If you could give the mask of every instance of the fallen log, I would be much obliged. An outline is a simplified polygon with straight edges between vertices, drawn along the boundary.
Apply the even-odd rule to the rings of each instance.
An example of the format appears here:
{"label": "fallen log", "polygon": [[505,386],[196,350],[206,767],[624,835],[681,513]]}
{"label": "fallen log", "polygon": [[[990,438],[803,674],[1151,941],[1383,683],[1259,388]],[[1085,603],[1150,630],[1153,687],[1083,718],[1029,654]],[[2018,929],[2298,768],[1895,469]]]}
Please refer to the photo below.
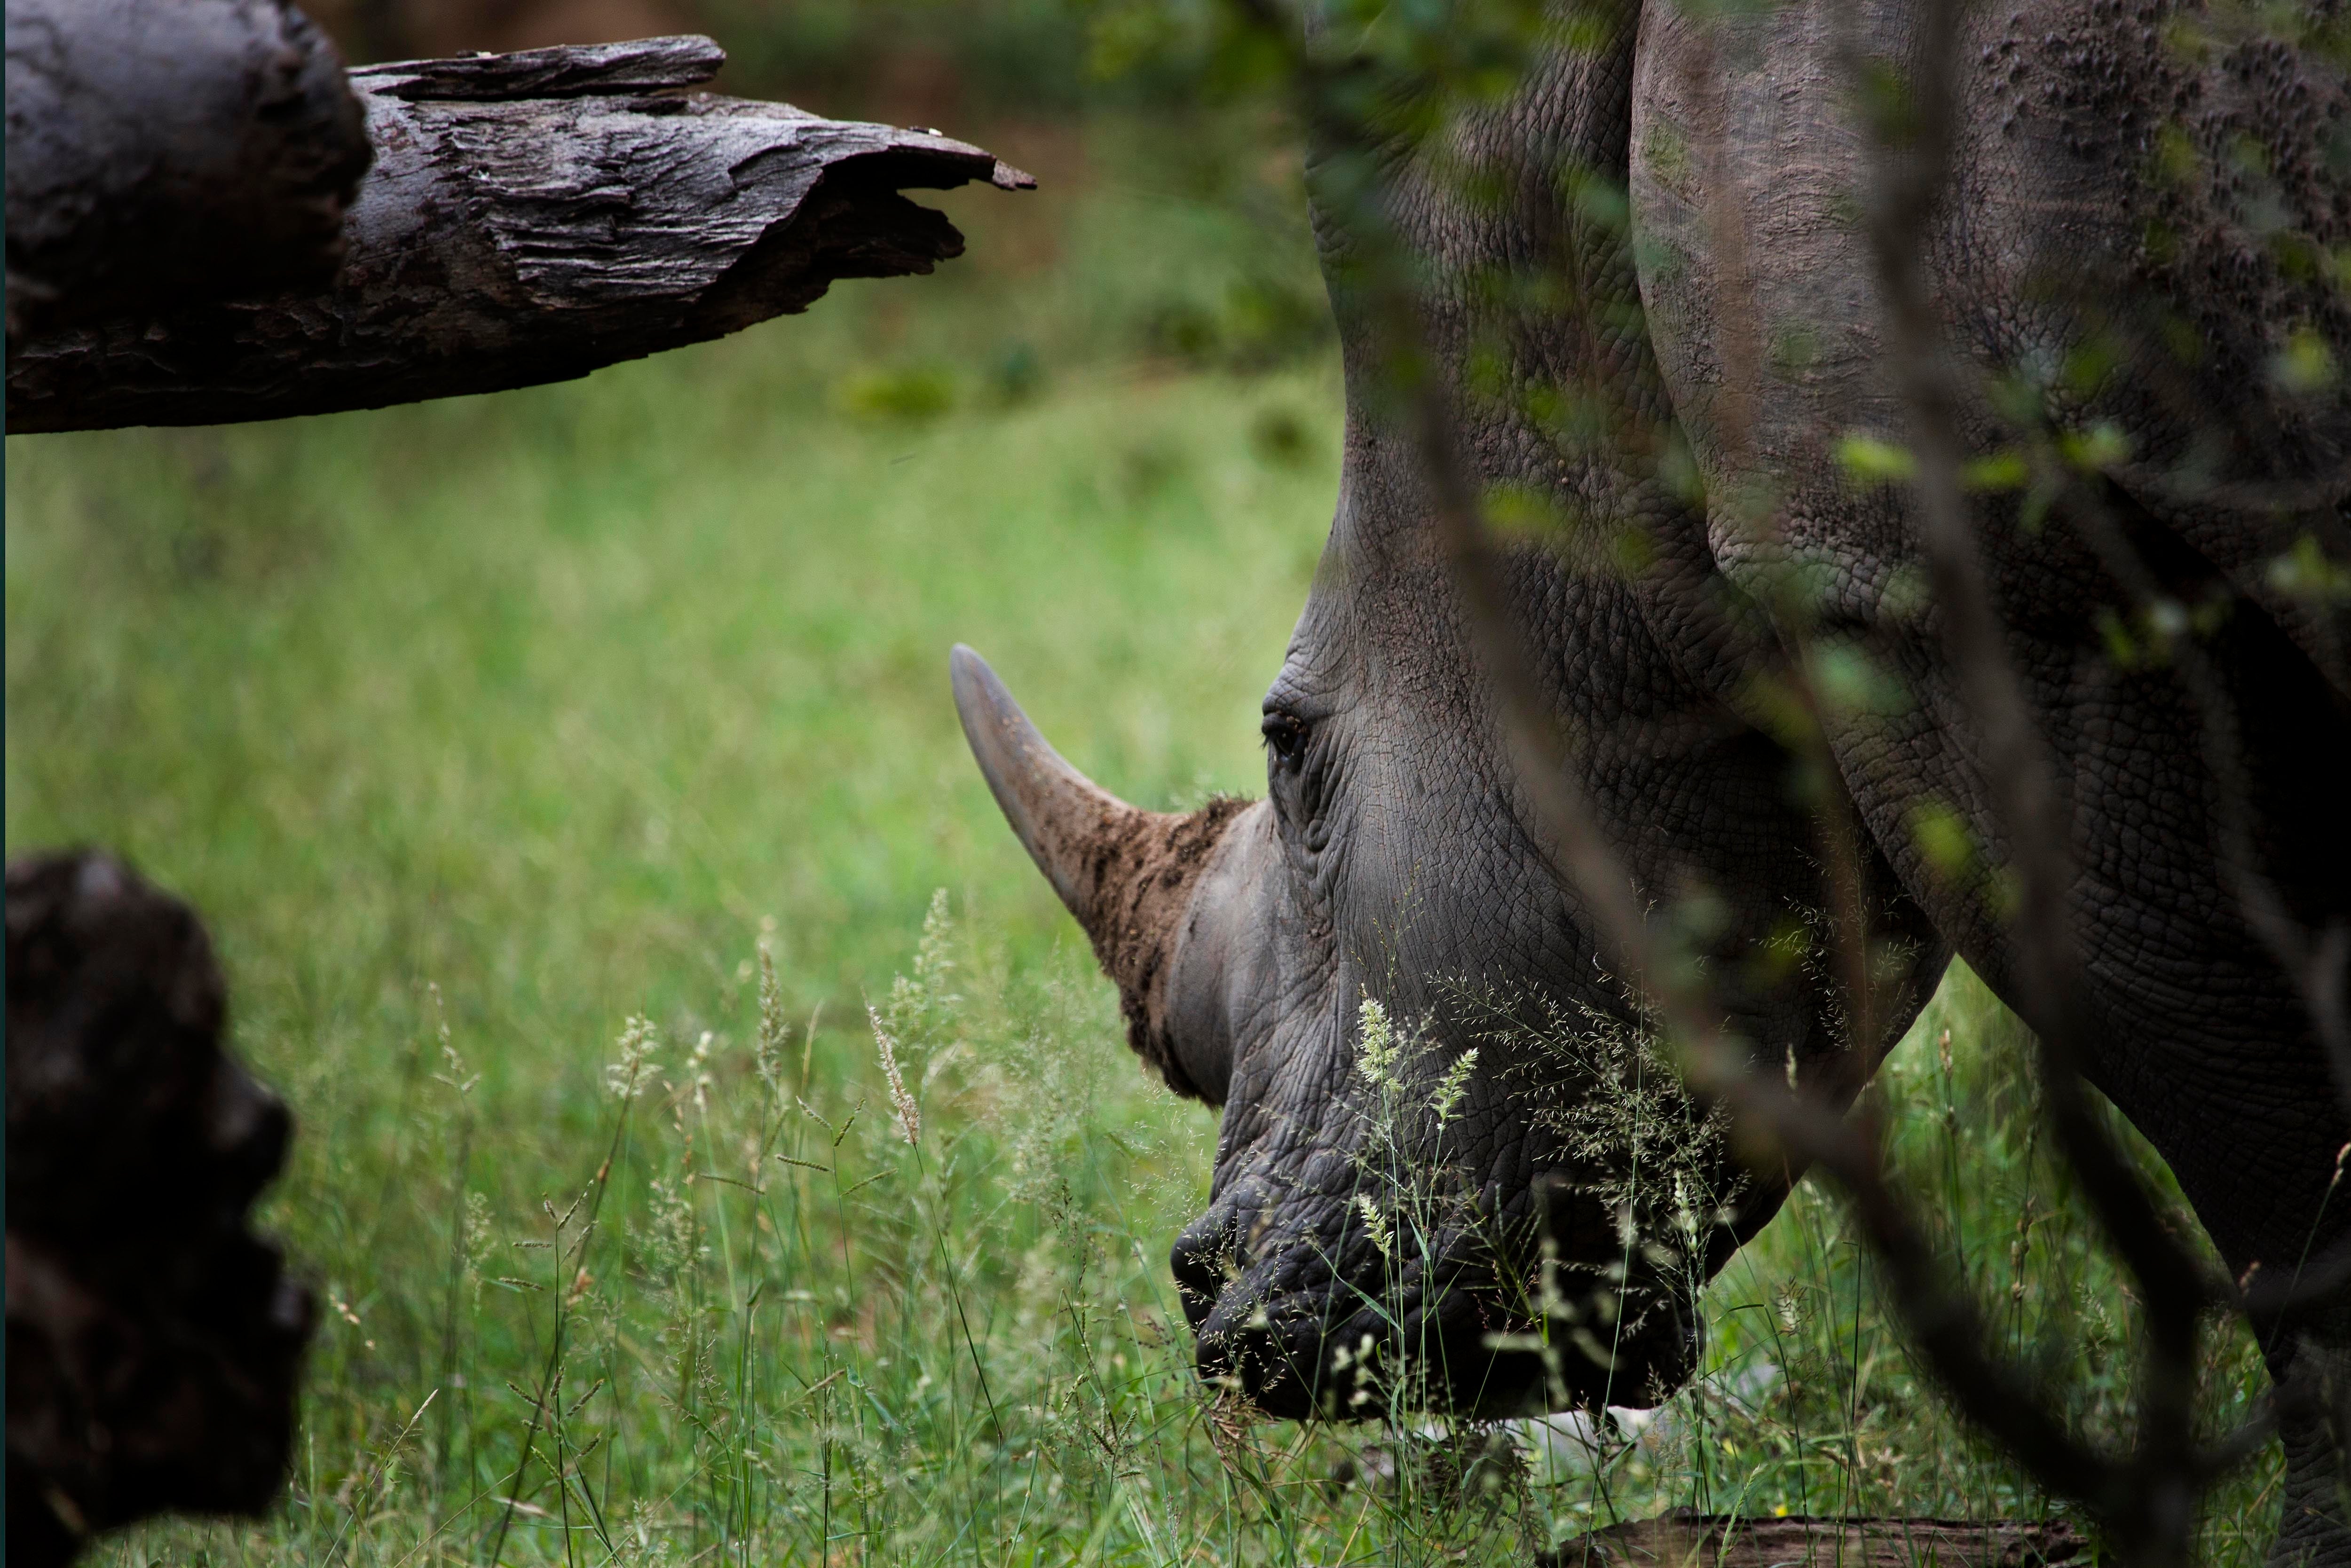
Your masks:
{"label": "fallen log", "polygon": [[371,67],[350,72],[376,160],[344,225],[344,264],[331,285],[32,333],[11,346],[5,387],[11,433],[232,422],[363,408],[563,380],[805,308],[837,278],[923,273],[962,252],[962,236],[944,215],[898,193],[981,180],[1012,190],[1034,182],[979,149],[931,131],[825,120],[788,106],[681,90],[711,79],[725,56],[708,38],[678,37]]}
{"label": "fallen log", "polygon": [[1542,1568],[2033,1568],[2074,1562],[2086,1554],[2087,1542],[2064,1521],[2042,1521],[1821,1517],[1736,1518],[1680,1510],[1656,1518],[1620,1524],[1566,1541],[1541,1556]]}

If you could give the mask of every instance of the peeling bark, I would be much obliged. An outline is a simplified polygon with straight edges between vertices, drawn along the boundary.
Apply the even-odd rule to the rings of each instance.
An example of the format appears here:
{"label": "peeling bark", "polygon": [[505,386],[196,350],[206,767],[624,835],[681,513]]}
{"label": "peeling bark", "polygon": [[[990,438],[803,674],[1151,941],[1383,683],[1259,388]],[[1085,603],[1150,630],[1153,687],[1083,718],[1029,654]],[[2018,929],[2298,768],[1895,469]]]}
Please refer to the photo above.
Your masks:
{"label": "peeling bark", "polygon": [[1034,183],[981,150],[932,132],[823,120],[788,106],[680,90],[710,78],[725,57],[707,38],[680,37],[380,66],[351,72],[377,160],[344,226],[345,262],[330,287],[189,307],[152,320],[128,316],[17,343],[6,376],[11,432],[231,422],[362,408],[562,380],[805,308],[837,278],[923,273],[962,251],[962,236],[944,216],[897,193],[985,180],[1010,190]]}

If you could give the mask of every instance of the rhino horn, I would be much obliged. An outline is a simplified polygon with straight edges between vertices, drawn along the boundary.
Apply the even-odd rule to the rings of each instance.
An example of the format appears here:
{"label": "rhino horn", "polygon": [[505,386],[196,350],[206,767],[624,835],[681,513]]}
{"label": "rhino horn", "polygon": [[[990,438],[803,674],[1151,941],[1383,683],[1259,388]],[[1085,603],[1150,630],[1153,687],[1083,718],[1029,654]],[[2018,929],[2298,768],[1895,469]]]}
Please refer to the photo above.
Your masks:
{"label": "rhino horn", "polygon": [[1103,943],[1102,923],[1122,901],[1117,883],[1126,864],[1120,847],[1146,831],[1155,814],[1129,805],[1086,778],[1048,743],[985,660],[968,646],[957,644],[951,654],[952,685],[959,718],[976,759],[1008,822],[1061,900],[1099,946]]}
{"label": "rhino horn", "polygon": [[1161,813],[1133,807],[1085,778],[1046,741],[986,662],[968,646],[956,645],[950,658],[954,698],[968,743],[999,807],[1029,855],[1089,936],[1102,968],[1118,986],[1132,1046],[1181,1093],[1221,1099],[1221,1087],[1200,1084],[1183,1064],[1167,1030],[1167,993],[1175,950],[1188,922],[1192,893],[1230,822],[1248,802],[1220,799],[1192,813]]}

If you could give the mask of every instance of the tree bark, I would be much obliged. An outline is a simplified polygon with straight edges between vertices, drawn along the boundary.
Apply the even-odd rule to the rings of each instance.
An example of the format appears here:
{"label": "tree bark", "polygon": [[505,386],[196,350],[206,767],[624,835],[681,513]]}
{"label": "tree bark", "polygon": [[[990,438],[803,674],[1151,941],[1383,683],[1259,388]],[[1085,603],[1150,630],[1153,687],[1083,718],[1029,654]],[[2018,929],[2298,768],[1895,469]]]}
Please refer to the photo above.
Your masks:
{"label": "tree bark", "polygon": [[930,131],[823,120],[785,105],[680,91],[714,75],[725,56],[707,38],[679,37],[379,66],[351,72],[377,161],[343,226],[344,265],[331,285],[42,332],[13,344],[6,378],[11,432],[231,422],[368,407],[574,378],[607,364],[719,336],[813,302],[835,278],[921,273],[962,252],[962,236],[943,215],[897,194],[904,187],[945,189],[979,179],[1013,190],[1034,183],[981,150]]}
{"label": "tree bark", "polygon": [[1566,1541],[1538,1558],[1540,1568],[1892,1568],[1938,1562],[1950,1568],[2042,1568],[2079,1560],[2088,1545],[2064,1521],[1957,1521],[1876,1518],[1739,1518],[1677,1511],[1654,1519],[1622,1523]]}
{"label": "tree bark", "polygon": [[178,304],[275,287],[324,287],[340,261],[343,216],[370,157],[360,110],[331,44],[288,0],[8,0],[5,17],[7,318],[9,337],[111,314],[151,312]]}

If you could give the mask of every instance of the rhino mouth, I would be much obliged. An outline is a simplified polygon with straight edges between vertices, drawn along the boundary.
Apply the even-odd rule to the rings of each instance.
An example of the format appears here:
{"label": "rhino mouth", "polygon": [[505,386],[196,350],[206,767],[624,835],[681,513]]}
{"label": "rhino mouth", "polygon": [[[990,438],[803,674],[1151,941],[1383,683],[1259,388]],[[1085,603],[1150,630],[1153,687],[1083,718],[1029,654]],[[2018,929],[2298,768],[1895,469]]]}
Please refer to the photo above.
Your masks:
{"label": "rhino mouth", "polygon": [[1170,1260],[1195,1342],[1197,1372],[1205,1384],[1276,1419],[1374,1420],[1412,1411],[1486,1420],[1609,1405],[1639,1407],[1661,1402],[1690,1380],[1701,1349],[1697,1313],[1686,1291],[1665,1281],[1645,1280],[1562,1302],[1553,1292],[1552,1314],[1534,1309],[1535,1293],[1488,1248],[1463,1239],[1422,1259],[1384,1256],[1343,1210],[1325,1216],[1327,1246],[1292,1230],[1287,1242],[1267,1246],[1273,1225],[1255,1222],[1256,1243],[1231,1222],[1229,1208],[1196,1221],[1177,1239]]}

